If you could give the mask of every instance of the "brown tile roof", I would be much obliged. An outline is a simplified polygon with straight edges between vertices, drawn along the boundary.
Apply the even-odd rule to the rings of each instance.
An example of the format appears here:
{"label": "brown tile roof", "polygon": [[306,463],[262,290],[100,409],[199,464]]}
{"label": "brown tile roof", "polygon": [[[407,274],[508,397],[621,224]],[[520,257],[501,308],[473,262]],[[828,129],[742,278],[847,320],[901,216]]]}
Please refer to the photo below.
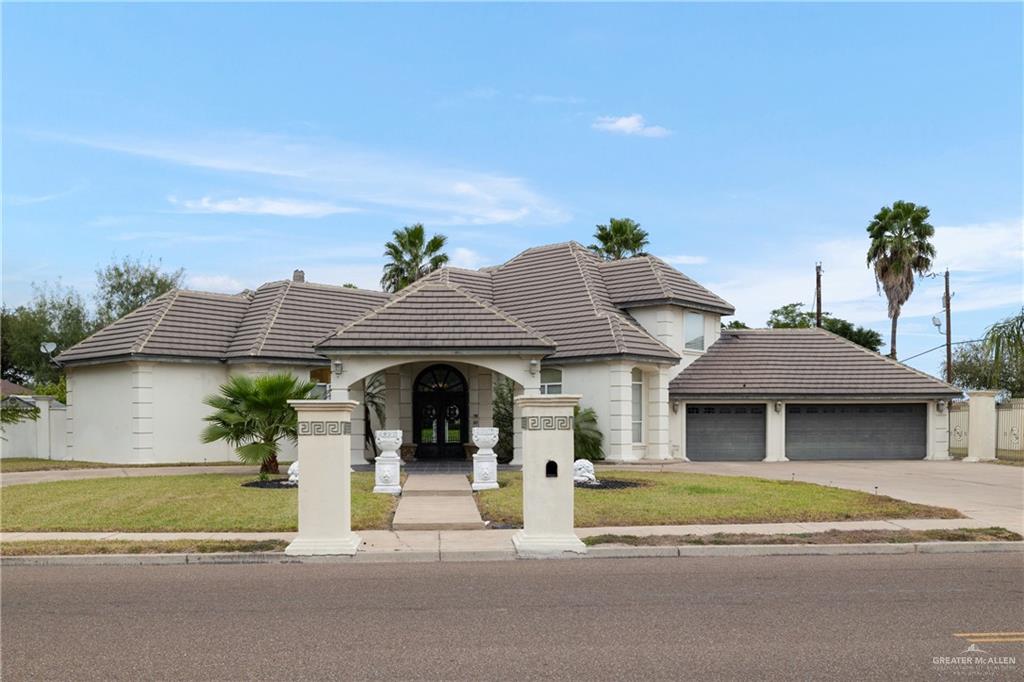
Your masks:
{"label": "brown tile roof", "polygon": [[15,395],[27,395],[31,394],[31,390],[25,387],[5,379],[1,379],[0,382],[0,395],[4,396]]}
{"label": "brown tile roof", "polygon": [[176,290],[159,297],[106,327],[58,356],[59,361],[68,364],[153,357],[222,360],[269,359],[326,362],[312,348],[313,341],[387,299],[384,293],[291,281],[268,283],[254,292],[233,295]]}
{"label": "brown tile roof", "polygon": [[634,356],[669,362],[678,361],[679,355],[646,332],[639,324],[613,304],[601,274],[601,259],[580,244],[569,242],[528,249],[502,265],[488,271],[493,280],[494,300],[495,305],[553,339],[558,349],[549,359],[554,360],[582,359],[618,355]]}
{"label": "brown tile roof", "polygon": [[450,281],[449,273],[441,271],[437,276],[421,280],[401,291],[382,306],[368,312],[344,326],[317,344],[318,350],[406,350],[467,349],[517,351],[532,349],[547,353],[554,349],[554,342],[512,317]]}
{"label": "brown tile roof", "polygon": [[669,392],[673,397],[692,400],[707,399],[754,398],[778,399],[789,398],[918,398],[948,398],[959,395],[961,391],[929,375],[857,345],[828,331],[811,329],[722,330],[722,337],[708,348],[707,352],[681,372],[670,384]]}
{"label": "brown tile roof", "polygon": [[622,308],[635,307],[642,304],[669,303],[729,315],[735,312],[734,306],[655,256],[645,255],[600,263],[600,270],[613,303]]}
{"label": "brown tile roof", "polygon": [[388,300],[388,295],[383,293],[335,286],[287,280],[265,284],[255,291],[251,303],[225,356],[228,360],[261,359],[289,359],[325,361],[313,348],[314,342]]}
{"label": "brown tile roof", "polygon": [[182,290],[174,290],[159,297],[111,324],[59,355],[57,359],[63,363],[116,359],[124,359],[134,356],[160,356],[217,360],[224,355],[249,304],[249,298],[244,295],[225,295]]}

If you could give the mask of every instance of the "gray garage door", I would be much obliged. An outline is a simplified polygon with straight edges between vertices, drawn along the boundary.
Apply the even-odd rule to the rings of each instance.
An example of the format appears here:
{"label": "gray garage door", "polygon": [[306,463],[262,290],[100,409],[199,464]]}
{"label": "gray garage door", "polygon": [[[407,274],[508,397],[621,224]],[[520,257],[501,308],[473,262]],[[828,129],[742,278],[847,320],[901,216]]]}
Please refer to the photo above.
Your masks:
{"label": "gray garage door", "polygon": [[686,456],[693,461],[755,461],[765,459],[765,404],[747,405],[688,405],[686,417]]}
{"label": "gray garage door", "polygon": [[896,459],[923,459],[926,454],[926,406],[922,404],[807,405],[791,405],[786,409],[786,456],[793,460]]}

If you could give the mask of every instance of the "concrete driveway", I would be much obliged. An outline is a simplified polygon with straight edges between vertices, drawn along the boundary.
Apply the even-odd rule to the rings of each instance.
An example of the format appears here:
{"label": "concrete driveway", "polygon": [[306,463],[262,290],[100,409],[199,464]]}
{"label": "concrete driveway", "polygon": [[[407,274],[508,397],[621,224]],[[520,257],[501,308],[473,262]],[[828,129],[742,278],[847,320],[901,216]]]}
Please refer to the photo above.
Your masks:
{"label": "concrete driveway", "polygon": [[984,463],[915,461],[837,461],[831,462],[698,462],[630,466],[630,470],[639,468],[682,472],[745,476],[783,480],[795,480],[871,492],[888,496],[917,503],[954,508],[968,516],[988,524],[1024,533],[1024,467]]}

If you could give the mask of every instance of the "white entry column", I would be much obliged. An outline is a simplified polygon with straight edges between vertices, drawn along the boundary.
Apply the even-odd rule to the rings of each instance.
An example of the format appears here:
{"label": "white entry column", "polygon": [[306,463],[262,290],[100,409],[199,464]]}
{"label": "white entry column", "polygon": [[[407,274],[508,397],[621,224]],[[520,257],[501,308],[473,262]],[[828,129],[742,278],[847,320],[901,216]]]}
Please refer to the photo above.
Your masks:
{"label": "white entry column", "polygon": [[523,529],[513,536],[513,543],[520,556],[551,556],[565,552],[586,553],[586,547],[574,532],[574,497],[573,466],[574,458],[573,415],[581,395],[525,395],[515,397],[515,404],[519,418],[516,428],[521,432],[523,467]]}
{"label": "white entry column", "polygon": [[362,539],[351,531],[351,469],[352,413],[358,403],[352,401],[296,400],[289,402],[298,412],[298,459],[300,470],[298,497],[298,536],[285,550],[287,555],[355,555]]}

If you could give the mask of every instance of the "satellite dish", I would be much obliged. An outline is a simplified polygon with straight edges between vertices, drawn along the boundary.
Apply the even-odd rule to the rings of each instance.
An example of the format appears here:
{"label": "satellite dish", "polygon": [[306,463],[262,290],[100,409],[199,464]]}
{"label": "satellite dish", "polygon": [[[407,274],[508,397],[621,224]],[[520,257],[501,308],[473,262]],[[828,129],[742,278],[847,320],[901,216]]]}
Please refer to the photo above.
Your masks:
{"label": "satellite dish", "polygon": [[40,347],[40,351],[45,354],[50,355],[57,348],[57,344],[53,342],[48,341],[41,343]]}

